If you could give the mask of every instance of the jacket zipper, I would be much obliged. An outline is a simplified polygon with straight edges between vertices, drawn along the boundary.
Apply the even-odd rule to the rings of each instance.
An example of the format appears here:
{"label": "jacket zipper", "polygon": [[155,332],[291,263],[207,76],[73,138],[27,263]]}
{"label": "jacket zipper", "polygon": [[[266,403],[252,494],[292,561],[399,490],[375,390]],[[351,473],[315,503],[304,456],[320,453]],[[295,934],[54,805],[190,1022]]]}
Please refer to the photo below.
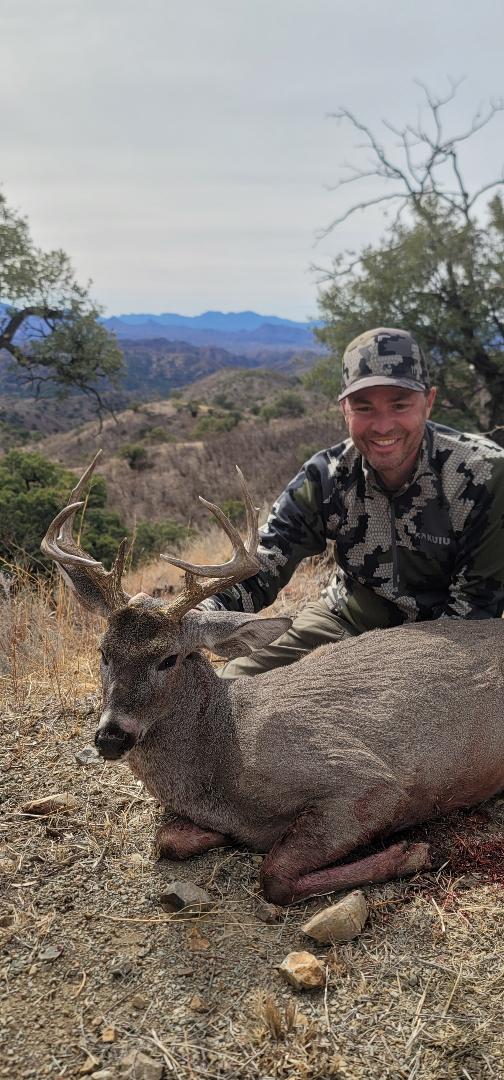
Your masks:
{"label": "jacket zipper", "polygon": [[396,540],[396,523],[395,506],[392,498],[389,499],[390,511],[391,533],[392,565],[393,565],[393,590],[396,595],[398,592],[399,575],[398,566],[398,558]]}

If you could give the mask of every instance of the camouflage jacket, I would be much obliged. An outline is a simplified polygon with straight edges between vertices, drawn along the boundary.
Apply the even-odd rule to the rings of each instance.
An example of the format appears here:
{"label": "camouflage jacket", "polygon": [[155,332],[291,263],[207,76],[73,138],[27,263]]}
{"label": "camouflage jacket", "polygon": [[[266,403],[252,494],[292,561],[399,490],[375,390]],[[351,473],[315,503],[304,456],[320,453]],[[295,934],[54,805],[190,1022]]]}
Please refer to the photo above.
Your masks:
{"label": "camouflage jacket", "polygon": [[263,568],[257,575],[205,602],[210,606],[255,612],[272,603],[303,558],[323,553],[329,540],[334,541],[335,572],[322,594],[329,607],[352,624],[357,632],[445,616],[478,619],[501,616],[504,606],[504,450],[486,438],[461,433],[428,421],[414,476],[400,491],[386,491],[350,439],[312,456],[278,499],[262,531],[258,555]]}

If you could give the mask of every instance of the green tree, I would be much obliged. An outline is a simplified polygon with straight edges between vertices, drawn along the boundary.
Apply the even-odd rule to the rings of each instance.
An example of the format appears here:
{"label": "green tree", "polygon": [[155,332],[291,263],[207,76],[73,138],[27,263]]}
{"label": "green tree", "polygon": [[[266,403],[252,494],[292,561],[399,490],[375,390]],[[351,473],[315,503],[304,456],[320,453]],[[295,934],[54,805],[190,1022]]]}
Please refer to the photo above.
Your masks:
{"label": "green tree", "polygon": [[152,467],[152,463],[149,460],[147,450],[139,443],[125,443],[118,452],[118,456],[126,460],[130,468],[138,471]]}
{"label": "green tree", "polygon": [[[13,449],[0,460],[0,562],[15,563],[35,571],[52,567],[51,561],[44,558],[40,551],[40,543],[51,521],[67,502],[70,493],[76,482],[74,474],[58,464],[47,460],[41,454]],[[103,477],[95,477],[86,504],[82,534],[82,544],[91,555],[101,561],[111,562],[126,531],[118,515],[106,509],[106,486]],[[80,527],[80,519],[76,518],[76,534]]]}
{"label": "green tree", "polygon": [[344,108],[336,116],[351,123],[363,139],[372,164],[364,169],[354,169],[336,187],[378,176],[385,183],[383,195],[354,204],[330,224],[326,234],[357,211],[384,201],[397,205],[397,215],[387,226],[381,243],[367,246],[357,257],[336,257],[319,303],[326,324],[317,333],[331,354],[316,365],[305,381],[334,398],[339,388],[339,358],[350,339],[372,326],[400,326],[412,332],[430,355],[432,375],[440,390],[437,417],[489,432],[504,445],[504,209],[500,194],[495,192],[483,212],[481,196],[504,182],[500,177],[471,192],[462,172],[459,145],[477,134],[504,106],[493,104],[458,135],[444,135],[441,112],[456,93],[455,85],[444,98],[434,98],[426,88],[427,117],[402,129],[386,125],[393,132],[397,149],[389,154],[371,130]]}
{"label": "green tree", "polygon": [[77,390],[94,398],[99,414],[103,407],[100,387],[105,380],[117,378],[122,366],[122,357],[114,339],[97,320],[101,310],[91,299],[87,288],[77,284],[68,256],[61,249],[45,252],[36,247],[31,236],[27,220],[8,206],[4,195],[0,193],[0,363],[11,363],[22,379],[39,394],[45,390],[66,394],[71,390]]}
{"label": "green tree", "polygon": [[188,526],[168,520],[156,522],[139,522],[135,532],[132,553],[132,565],[135,566],[157,556],[162,552],[166,553],[181,546],[196,535],[195,530]]}
{"label": "green tree", "polygon": [[290,390],[285,390],[276,396],[271,403],[263,405],[259,415],[268,423],[271,418],[296,418],[301,416],[306,412],[305,404],[300,394]]}

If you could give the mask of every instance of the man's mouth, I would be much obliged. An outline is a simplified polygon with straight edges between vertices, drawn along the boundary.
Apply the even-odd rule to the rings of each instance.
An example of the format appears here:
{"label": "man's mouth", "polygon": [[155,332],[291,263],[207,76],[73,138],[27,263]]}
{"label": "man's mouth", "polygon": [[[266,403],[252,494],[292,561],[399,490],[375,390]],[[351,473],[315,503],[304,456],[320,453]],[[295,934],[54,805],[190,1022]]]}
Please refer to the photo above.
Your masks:
{"label": "man's mouth", "polygon": [[380,448],[385,447],[393,446],[400,442],[400,437],[388,437],[386,438],[375,438],[371,440],[372,445]]}

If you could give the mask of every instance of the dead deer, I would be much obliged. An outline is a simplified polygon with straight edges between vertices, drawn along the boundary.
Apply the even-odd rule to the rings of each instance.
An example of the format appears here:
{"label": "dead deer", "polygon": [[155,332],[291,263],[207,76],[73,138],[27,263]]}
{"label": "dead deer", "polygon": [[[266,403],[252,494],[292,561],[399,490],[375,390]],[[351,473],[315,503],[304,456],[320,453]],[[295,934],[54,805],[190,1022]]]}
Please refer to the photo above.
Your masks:
{"label": "dead deer", "polygon": [[179,860],[235,841],[266,853],[260,875],[265,896],[283,905],[319,894],[415,872],[430,866],[429,845],[402,840],[369,855],[357,849],[442,813],[486,800],[504,787],[504,620],[469,622],[446,619],[373,632],[318,649],[298,663],[252,678],[221,681],[201,649],[208,649],[229,658],[269,643],[285,631],[291,620],[233,612],[196,610],[200,600],[257,572],[258,514],[241,477],[247,516],[246,543],[218,507],[203,500],[233,543],[233,558],[221,566],[196,566],[176,558],[162,557],[186,571],[183,591],[169,600],[124,593],[121,583],[125,549],[124,542],[110,572],[84,552],[72,538],[72,522],[96,458],[72,492],[72,501],[51,523],[41,549],[55,560],[83,604],[109,619],[101,645],[103,708],[95,742],[104,759],[127,758],[132,771],[169,813],[157,833],[158,854]]}

